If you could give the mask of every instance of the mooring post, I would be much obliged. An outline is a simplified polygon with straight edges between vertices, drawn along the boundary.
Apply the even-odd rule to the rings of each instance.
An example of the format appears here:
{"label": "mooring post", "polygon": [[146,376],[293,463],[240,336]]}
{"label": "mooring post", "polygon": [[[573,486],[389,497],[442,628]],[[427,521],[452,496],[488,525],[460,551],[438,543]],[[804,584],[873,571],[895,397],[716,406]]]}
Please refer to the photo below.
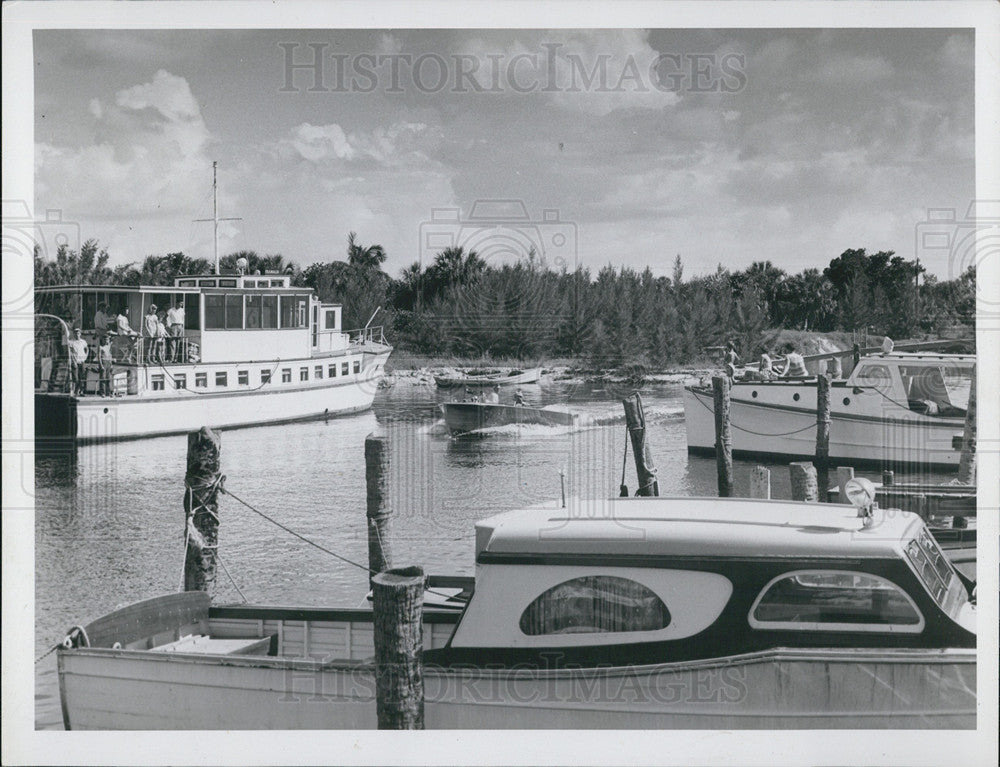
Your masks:
{"label": "mooring post", "polygon": [[714,400],[715,430],[715,439],[718,485],[718,492],[720,497],[732,497],[734,493],[733,476],[732,442],[730,424],[730,379],[726,376],[712,376]]}
{"label": "mooring post", "polygon": [[846,485],[848,481],[854,478],[854,467],[837,467],[838,501],[843,504],[851,504],[846,494]]}
{"label": "mooring post", "polygon": [[385,435],[380,432],[373,432],[365,438],[365,466],[367,509],[366,515],[367,525],[369,569],[369,580],[371,586],[374,574],[387,570],[390,566],[389,532],[392,512],[389,480],[391,464],[389,449]]}
{"label": "mooring post", "polygon": [[894,485],[894,472],[891,470],[882,470],[882,486],[887,487]]}
{"label": "mooring post", "polygon": [[650,447],[647,439],[646,426],[641,398],[637,391],[628,397],[622,400],[628,432],[631,439],[636,467],[638,484],[635,496],[658,496],[658,483],[656,479],[656,472]]}
{"label": "mooring post", "polygon": [[794,462],[789,464],[792,500],[812,502],[818,501],[818,490],[817,471],[811,462]]}
{"label": "mooring post", "polygon": [[184,591],[210,591],[216,581],[216,570],[219,520],[218,511],[218,495],[221,483],[220,460],[221,442],[219,434],[204,426],[200,430],[188,433],[188,445],[184,503],[186,532],[186,545],[184,569]]}
{"label": "mooring post", "polygon": [[815,459],[818,477],[818,484],[821,489],[819,500],[826,502],[829,485],[829,447],[831,416],[830,385],[830,376],[821,373],[817,378],[817,410]]}
{"label": "mooring post", "polygon": [[391,730],[424,730],[424,693],[422,659],[423,642],[422,613],[424,589],[424,572],[419,566],[387,570],[377,574],[372,578],[373,598],[376,695],[378,729]]}
{"label": "mooring post", "polygon": [[976,483],[976,451],[977,447],[976,404],[976,367],[973,366],[969,396],[962,440],[962,449],[958,473],[958,483],[972,485]]}
{"label": "mooring post", "polygon": [[766,467],[758,465],[753,468],[751,473],[750,490],[750,497],[756,499],[770,499],[771,495],[770,480],[770,471]]}

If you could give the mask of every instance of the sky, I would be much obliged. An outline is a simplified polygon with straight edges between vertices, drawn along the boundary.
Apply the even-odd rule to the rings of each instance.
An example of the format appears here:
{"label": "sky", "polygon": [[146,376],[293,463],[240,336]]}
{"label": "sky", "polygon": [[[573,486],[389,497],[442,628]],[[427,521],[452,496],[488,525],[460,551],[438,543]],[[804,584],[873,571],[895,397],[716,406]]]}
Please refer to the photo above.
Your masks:
{"label": "sky", "polygon": [[963,266],[945,249],[917,245],[929,209],[953,209],[961,221],[975,194],[973,32],[953,29],[757,30],[217,30],[43,30],[35,32],[35,211],[57,211],[77,239],[98,239],[116,265],[174,251],[212,258],[212,217],[212,161],[218,161],[219,216],[242,219],[220,224],[220,252],[279,253],[301,265],[344,258],[348,233],[385,247],[392,275],[415,261],[425,264],[447,243],[473,247],[493,263],[521,257],[530,246],[552,267],[627,265],[669,275],[678,253],[688,276],[769,260],[789,272],[820,268],[849,247],[894,251],[908,259],[918,255],[929,272],[947,279]]}

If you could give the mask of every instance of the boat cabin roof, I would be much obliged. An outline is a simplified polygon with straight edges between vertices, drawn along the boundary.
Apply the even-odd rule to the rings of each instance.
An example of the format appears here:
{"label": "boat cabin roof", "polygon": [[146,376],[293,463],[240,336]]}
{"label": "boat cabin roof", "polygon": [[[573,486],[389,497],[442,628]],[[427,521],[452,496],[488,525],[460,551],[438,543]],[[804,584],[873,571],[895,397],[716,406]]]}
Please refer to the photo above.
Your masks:
{"label": "boat cabin roof", "polygon": [[[133,286],[111,285],[64,285],[39,287],[35,289],[35,293],[67,293],[71,294],[88,293],[103,293],[114,294],[137,293],[176,294],[197,294],[203,291],[250,291],[265,290],[269,293],[314,293],[310,287],[292,286],[288,275],[276,274],[253,275],[221,274],[219,275],[192,275],[174,278],[174,285],[141,285]],[[338,306],[341,304],[332,303],[327,306]]]}
{"label": "boat cabin roof", "polygon": [[863,365],[864,361],[875,360],[905,364],[921,363],[926,364],[959,363],[975,364],[977,355],[956,354],[925,352],[893,352],[891,353],[882,353],[869,355],[860,361]]}
{"label": "boat cabin roof", "polygon": [[900,544],[913,536],[920,525],[919,515],[895,510],[876,511],[872,524],[866,529],[854,506],[736,498],[659,497],[600,500],[567,499],[567,508],[537,507],[505,513],[483,520],[476,525],[477,558],[484,553],[525,554],[557,554],[772,557],[777,556],[858,557],[897,557]]}

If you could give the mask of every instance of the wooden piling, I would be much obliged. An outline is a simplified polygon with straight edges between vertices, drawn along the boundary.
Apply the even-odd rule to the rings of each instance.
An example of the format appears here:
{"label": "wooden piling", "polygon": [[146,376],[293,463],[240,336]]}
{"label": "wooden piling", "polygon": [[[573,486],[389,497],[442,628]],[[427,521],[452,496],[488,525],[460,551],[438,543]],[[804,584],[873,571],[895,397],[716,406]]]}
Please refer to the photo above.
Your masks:
{"label": "wooden piling", "polygon": [[829,447],[831,416],[830,385],[830,376],[821,373],[817,378],[817,408],[815,461],[817,472],[818,486],[823,489],[819,499],[824,501],[829,484]]}
{"label": "wooden piling", "polygon": [[184,503],[186,534],[186,546],[184,568],[184,591],[209,591],[215,585],[219,519],[218,514],[218,494],[221,481],[220,462],[221,441],[219,435],[208,427],[188,433],[188,445]]}
{"label": "wooden piling", "polygon": [[374,431],[365,438],[365,466],[367,509],[366,513],[367,525],[369,571],[369,580],[371,586],[374,574],[390,569],[391,553],[389,547],[391,518],[392,512],[389,481],[391,464],[389,449],[385,435]]}
{"label": "wooden piling", "polygon": [[373,596],[376,695],[378,730],[424,730],[424,694],[422,660],[423,641],[422,614],[424,587],[424,572],[419,566],[387,570],[377,574],[372,578]]}
{"label": "wooden piling", "polygon": [[758,465],[753,468],[751,473],[750,490],[750,497],[756,499],[770,499],[771,495],[770,478],[770,471],[766,467]]}
{"label": "wooden piling", "polygon": [[634,496],[658,496],[658,483],[656,479],[656,471],[647,437],[646,425],[640,393],[636,392],[622,400],[628,432],[632,443],[634,459],[636,466],[638,486]]}
{"label": "wooden piling", "polygon": [[718,491],[720,497],[732,497],[734,493],[733,474],[732,443],[730,423],[730,389],[731,383],[728,376],[713,376],[712,380],[713,386],[715,426],[715,438]]}
{"label": "wooden piling", "polygon": [[894,472],[890,470],[882,470],[882,485],[886,487],[894,485]]}
{"label": "wooden piling", "polygon": [[851,504],[846,494],[846,485],[848,481],[854,478],[854,467],[838,467],[837,470],[838,497],[839,503],[846,504]]}
{"label": "wooden piling", "polygon": [[812,502],[818,501],[818,490],[817,471],[811,462],[794,462],[789,464],[792,500]]}
{"label": "wooden piling", "polygon": [[977,448],[976,403],[976,367],[973,366],[969,396],[962,440],[962,450],[958,473],[958,483],[972,485],[976,483],[976,452]]}

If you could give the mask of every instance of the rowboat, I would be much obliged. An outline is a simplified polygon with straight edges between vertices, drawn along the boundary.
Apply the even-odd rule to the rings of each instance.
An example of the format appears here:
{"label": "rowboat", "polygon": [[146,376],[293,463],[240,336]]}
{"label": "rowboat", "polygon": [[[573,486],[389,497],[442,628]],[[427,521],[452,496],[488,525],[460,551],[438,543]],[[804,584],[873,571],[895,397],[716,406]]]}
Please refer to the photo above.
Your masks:
{"label": "rowboat", "polygon": [[[872,465],[885,468],[957,468],[960,456],[956,441],[961,439],[975,361],[973,355],[899,352],[864,356],[847,380],[833,380],[830,392],[831,418],[828,457],[855,465]],[[746,458],[796,459],[815,455],[817,384],[815,376],[792,379],[734,380],[730,393],[730,415],[733,455]],[[700,384],[686,387],[684,398],[687,441],[691,453],[715,453],[715,435],[713,387]]]}
{"label": "rowboat", "polygon": [[[422,618],[424,711],[427,728],[679,728],[683,729],[972,728],[976,726],[976,613],[973,584],[955,571],[917,514],[795,502],[718,498],[637,498],[528,508],[494,516],[475,525],[475,576],[451,592],[463,610],[425,607]],[[64,724],[70,729],[370,729],[377,724],[373,618],[371,609],[244,605],[214,606],[203,592],[157,596],[70,630],[57,656]]]}
{"label": "rowboat", "polygon": [[447,427],[454,433],[465,433],[489,427],[512,425],[537,424],[551,426],[573,426],[579,423],[579,414],[563,410],[545,407],[541,408],[505,404],[452,402],[439,405]]}
{"label": "rowboat", "polygon": [[541,367],[522,370],[484,370],[478,369],[461,372],[456,375],[435,375],[435,381],[438,387],[445,388],[465,386],[474,387],[492,386],[497,384],[502,386],[531,384],[539,382],[541,374]]}

